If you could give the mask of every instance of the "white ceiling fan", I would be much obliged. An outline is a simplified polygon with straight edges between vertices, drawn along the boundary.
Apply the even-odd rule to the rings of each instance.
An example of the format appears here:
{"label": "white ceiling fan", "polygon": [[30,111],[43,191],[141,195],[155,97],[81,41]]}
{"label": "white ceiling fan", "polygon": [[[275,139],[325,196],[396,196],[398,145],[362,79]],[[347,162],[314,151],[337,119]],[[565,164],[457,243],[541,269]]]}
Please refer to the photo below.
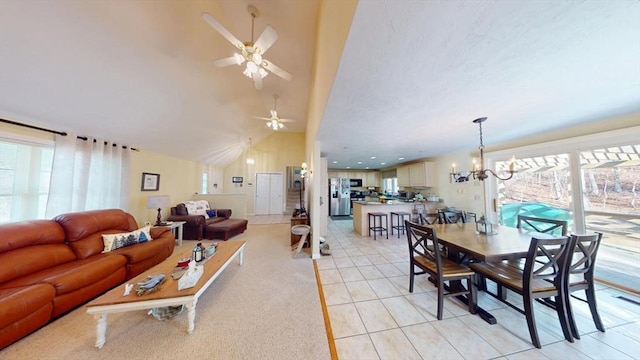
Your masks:
{"label": "white ceiling fan", "polygon": [[248,77],[252,78],[256,89],[260,90],[262,87],[262,79],[268,75],[267,70],[284,79],[289,81],[293,78],[291,74],[267,60],[263,58],[264,54],[277,40],[278,36],[275,30],[269,24],[254,44],[254,20],[259,14],[257,9],[254,5],[249,5],[248,10],[252,18],[251,41],[245,42],[241,42],[220,24],[217,20],[207,13],[202,14],[203,19],[208,23],[237,48],[239,49],[241,53],[236,53],[232,56],[214,61],[214,64],[219,67],[229,66],[234,64],[241,65],[246,61],[246,67],[243,73]]}
{"label": "white ceiling fan", "polygon": [[257,119],[267,120],[267,127],[268,127],[275,131],[284,128],[284,122],[294,122],[297,120],[289,119],[283,119],[278,116],[277,111],[277,106],[276,108],[277,103],[278,95],[273,95],[274,99],[274,109],[270,110],[271,116],[270,118],[260,117],[253,117]]}

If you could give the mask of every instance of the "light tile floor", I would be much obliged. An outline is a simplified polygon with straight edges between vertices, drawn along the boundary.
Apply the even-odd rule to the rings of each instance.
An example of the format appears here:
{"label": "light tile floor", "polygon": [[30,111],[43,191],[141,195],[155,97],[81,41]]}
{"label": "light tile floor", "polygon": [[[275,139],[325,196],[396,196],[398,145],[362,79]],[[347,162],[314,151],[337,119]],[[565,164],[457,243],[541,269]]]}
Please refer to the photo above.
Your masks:
{"label": "light tile floor", "polygon": [[[565,341],[554,311],[540,304],[535,304],[537,327],[543,347],[537,350],[531,343],[524,316],[486,294],[479,294],[479,304],[494,315],[499,323],[491,326],[475,315],[470,314],[465,306],[453,299],[446,299],[443,321],[436,320],[436,288],[423,276],[416,276],[413,294],[408,291],[409,275],[407,235],[380,237],[374,241],[372,237],[363,237],[354,232],[351,221],[329,221],[326,241],[331,245],[332,255],[317,260],[319,272],[338,354],[339,360],[360,359],[569,359],[640,359],[640,306],[616,297],[623,296],[639,302],[640,297],[605,286],[598,286],[597,295],[600,314],[607,331],[603,334],[595,328],[587,305],[574,299],[572,303],[582,337],[573,343]],[[509,299],[514,301],[519,297],[512,294]]]}

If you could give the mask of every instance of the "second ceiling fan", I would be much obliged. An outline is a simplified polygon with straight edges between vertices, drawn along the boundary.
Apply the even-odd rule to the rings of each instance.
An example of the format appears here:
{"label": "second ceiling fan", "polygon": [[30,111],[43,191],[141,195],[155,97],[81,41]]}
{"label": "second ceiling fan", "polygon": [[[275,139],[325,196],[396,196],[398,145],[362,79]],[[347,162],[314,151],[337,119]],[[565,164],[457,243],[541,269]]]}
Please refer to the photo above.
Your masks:
{"label": "second ceiling fan", "polygon": [[274,99],[274,109],[270,110],[271,116],[270,118],[253,116],[257,119],[267,120],[267,127],[268,127],[275,131],[284,128],[284,123],[289,122],[294,122],[297,120],[289,119],[283,119],[278,116],[277,109],[277,103],[278,95],[273,95]]}
{"label": "second ceiling fan", "polygon": [[256,89],[260,90],[262,87],[262,79],[268,75],[267,70],[284,79],[289,81],[293,78],[291,74],[267,60],[263,58],[264,54],[277,40],[278,36],[275,30],[268,24],[264,31],[254,43],[254,20],[259,14],[257,9],[254,5],[249,5],[248,10],[252,17],[251,40],[243,43],[233,35],[214,18],[209,13],[202,13],[202,18],[237,48],[239,49],[241,53],[236,53],[232,56],[214,61],[215,66],[222,67],[236,64],[241,65],[246,61],[246,67],[243,73],[248,77],[252,78]]}

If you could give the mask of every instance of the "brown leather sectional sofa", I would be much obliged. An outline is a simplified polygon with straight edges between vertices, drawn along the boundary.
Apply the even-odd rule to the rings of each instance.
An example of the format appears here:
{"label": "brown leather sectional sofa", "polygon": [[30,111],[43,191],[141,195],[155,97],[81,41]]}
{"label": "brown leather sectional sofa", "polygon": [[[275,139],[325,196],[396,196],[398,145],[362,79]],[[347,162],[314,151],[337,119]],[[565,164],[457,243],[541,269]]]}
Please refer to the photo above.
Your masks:
{"label": "brown leather sectional sofa", "polygon": [[175,237],[168,227],[152,227],[150,233],[153,240],[102,253],[104,248],[102,234],[126,233],[139,228],[133,216],[119,209],[109,209],[59,215],[52,220],[35,220],[0,225],[0,350],[56,318],[159,263],[172,254],[175,244]]}
{"label": "brown leather sectional sofa", "polygon": [[205,218],[205,215],[190,215],[182,202],[171,208],[171,216],[166,220],[171,221],[183,221],[187,222],[183,226],[183,239],[193,240],[208,239],[219,239],[226,240],[231,237],[240,234],[246,230],[248,221],[245,219],[231,219],[232,209],[215,209],[216,213],[216,217]]}

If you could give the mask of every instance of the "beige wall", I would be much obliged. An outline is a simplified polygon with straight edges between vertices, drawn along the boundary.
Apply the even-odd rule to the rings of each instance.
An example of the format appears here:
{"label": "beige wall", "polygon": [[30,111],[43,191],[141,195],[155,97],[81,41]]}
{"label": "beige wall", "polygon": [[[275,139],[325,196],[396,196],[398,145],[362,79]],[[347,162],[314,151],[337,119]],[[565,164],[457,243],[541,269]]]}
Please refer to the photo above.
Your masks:
{"label": "beige wall", "polygon": [[[263,140],[257,143],[253,143],[251,150],[251,157],[255,159],[255,165],[246,165],[246,159],[248,154],[248,150],[243,153],[238,159],[224,169],[224,192],[228,194],[246,194],[246,214],[250,215],[254,214],[255,204],[255,183],[256,173],[282,173],[283,177],[283,207],[286,202],[286,166],[295,166],[299,167],[305,158],[305,135],[301,133],[278,132],[274,132]],[[244,181],[241,185],[232,183],[232,177],[243,177]]]}

